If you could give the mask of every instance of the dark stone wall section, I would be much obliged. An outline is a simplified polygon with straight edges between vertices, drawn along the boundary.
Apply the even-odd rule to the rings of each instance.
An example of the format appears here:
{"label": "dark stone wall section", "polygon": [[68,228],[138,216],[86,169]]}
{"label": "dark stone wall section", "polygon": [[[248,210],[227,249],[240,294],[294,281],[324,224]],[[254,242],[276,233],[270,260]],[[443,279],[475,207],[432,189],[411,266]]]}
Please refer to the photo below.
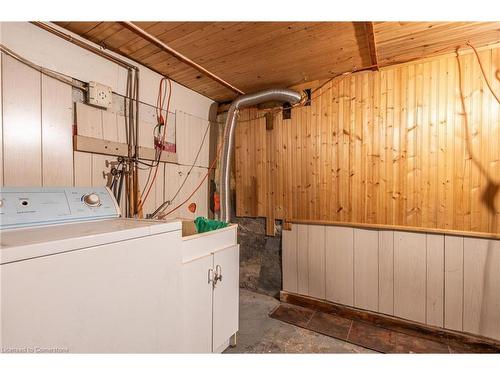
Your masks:
{"label": "dark stone wall section", "polygon": [[278,225],[276,236],[266,236],[266,225],[265,218],[257,218],[235,217],[233,215],[232,222],[239,224],[238,233],[238,242],[240,245],[240,287],[273,296],[275,296],[280,293],[282,280],[281,269],[281,226]]}

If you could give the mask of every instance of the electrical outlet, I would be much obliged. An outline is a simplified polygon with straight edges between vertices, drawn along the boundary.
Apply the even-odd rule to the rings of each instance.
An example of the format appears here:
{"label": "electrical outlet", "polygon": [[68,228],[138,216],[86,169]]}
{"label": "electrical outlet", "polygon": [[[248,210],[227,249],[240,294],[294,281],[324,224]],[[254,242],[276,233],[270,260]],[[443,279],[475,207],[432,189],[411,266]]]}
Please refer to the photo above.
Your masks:
{"label": "electrical outlet", "polygon": [[88,104],[100,107],[106,108],[110,108],[112,105],[112,91],[111,87],[96,82],[90,81],[88,87]]}

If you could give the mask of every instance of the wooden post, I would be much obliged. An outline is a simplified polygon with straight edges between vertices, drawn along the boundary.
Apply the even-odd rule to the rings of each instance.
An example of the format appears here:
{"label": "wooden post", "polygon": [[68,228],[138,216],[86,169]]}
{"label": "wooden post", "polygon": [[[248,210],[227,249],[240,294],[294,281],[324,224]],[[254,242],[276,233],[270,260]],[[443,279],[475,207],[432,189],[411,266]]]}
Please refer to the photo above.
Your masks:
{"label": "wooden post", "polygon": [[368,49],[369,49],[371,66],[374,66],[373,70],[377,70],[379,69],[378,64],[378,59],[375,40],[373,22],[365,22],[365,30],[367,39]]}
{"label": "wooden post", "polygon": [[271,112],[267,112],[265,116],[266,124],[266,130],[273,130],[274,126],[274,117],[272,113]]}

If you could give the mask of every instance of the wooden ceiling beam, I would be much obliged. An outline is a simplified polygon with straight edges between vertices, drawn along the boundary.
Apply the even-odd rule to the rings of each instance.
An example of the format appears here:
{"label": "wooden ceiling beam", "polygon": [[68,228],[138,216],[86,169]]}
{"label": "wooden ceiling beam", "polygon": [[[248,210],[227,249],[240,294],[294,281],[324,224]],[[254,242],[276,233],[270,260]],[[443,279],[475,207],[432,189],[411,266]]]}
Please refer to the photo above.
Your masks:
{"label": "wooden ceiling beam", "polygon": [[364,23],[366,35],[368,47],[370,58],[370,65],[373,66],[373,70],[378,70],[379,66],[374,31],[374,27],[373,22],[366,22]]}
{"label": "wooden ceiling beam", "polygon": [[[251,92],[275,86],[287,87],[310,81],[330,79],[344,73],[351,73],[361,70],[374,70],[391,65],[455,51],[456,47],[469,41],[478,47],[500,43],[499,22],[239,22],[233,23],[203,22],[165,22],[133,23],[136,26],[206,70],[246,92]],[[117,22],[106,22],[72,23],[62,22],[61,26],[151,69],[219,102],[229,101],[236,96],[236,92],[174,56],[149,40],[132,33]]]}

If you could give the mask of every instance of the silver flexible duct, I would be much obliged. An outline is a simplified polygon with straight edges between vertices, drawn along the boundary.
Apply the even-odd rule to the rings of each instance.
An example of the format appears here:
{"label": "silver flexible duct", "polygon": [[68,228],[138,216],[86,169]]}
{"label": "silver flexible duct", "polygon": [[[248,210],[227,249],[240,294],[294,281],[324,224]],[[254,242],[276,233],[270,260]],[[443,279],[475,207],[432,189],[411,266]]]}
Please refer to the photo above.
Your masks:
{"label": "silver flexible duct", "polygon": [[229,108],[224,130],[223,150],[222,154],[221,163],[220,190],[221,206],[221,221],[230,222],[231,210],[230,183],[231,165],[231,161],[234,145],[234,132],[237,121],[237,114],[239,109],[260,103],[272,101],[287,102],[291,104],[298,103],[301,99],[301,95],[293,90],[285,89],[268,89],[256,93],[243,95],[234,100]]}

